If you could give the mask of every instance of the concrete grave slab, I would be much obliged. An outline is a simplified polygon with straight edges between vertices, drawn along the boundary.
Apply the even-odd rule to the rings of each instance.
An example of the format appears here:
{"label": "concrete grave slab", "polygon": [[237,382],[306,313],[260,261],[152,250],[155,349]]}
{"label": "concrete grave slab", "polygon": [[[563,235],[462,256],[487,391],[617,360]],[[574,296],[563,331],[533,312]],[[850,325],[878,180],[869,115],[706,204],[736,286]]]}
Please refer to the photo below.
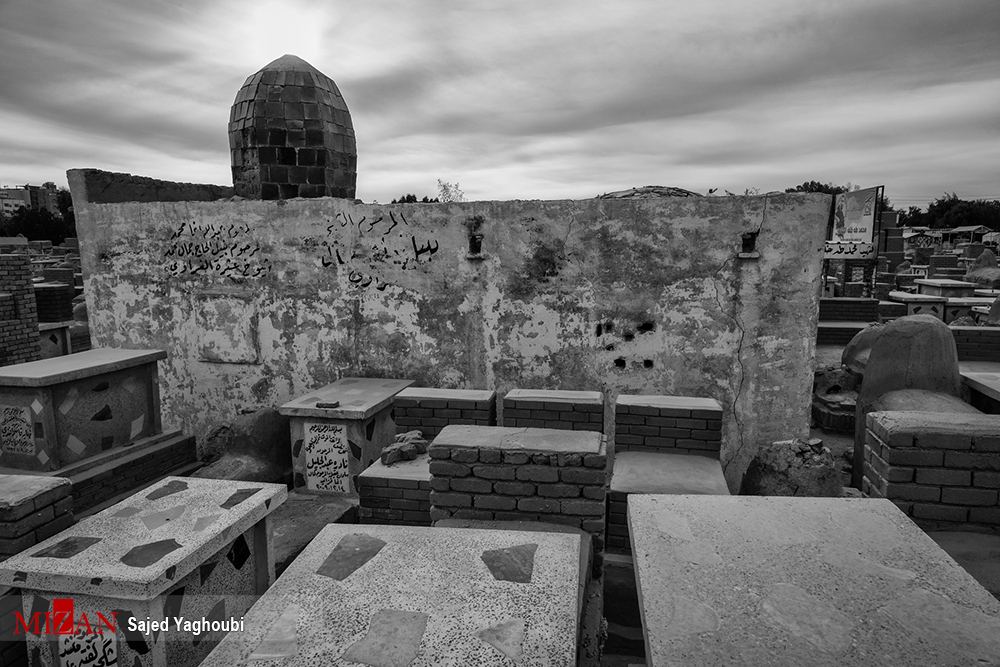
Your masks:
{"label": "concrete grave slab", "polygon": [[640,406],[662,408],[671,408],[689,410],[722,410],[721,405],[715,399],[709,398],[677,396],[619,394],[616,400],[616,405],[631,406]]}
{"label": "concrete grave slab", "polygon": [[719,461],[713,458],[697,455],[673,454],[666,452],[644,452],[628,451],[616,453],[610,488],[612,492],[632,494],[700,494],[729,495],[729,490]]}
{"label": "concrete grave slab", "polygon": [[[492,530],[360,525],[327,525],[245,617],[245,633],[231,633],[202,664],[206,667],[245,664],[254,656],[285,655],[283,665],[406,665],[414,667],[515,664],[508,661],[519,655],[518,665],[576,665],[577,609],[580,540],[579,535]],[[508,550],[529,543],[538,545],[533,554],[531,582],[495,580],[482,557],[485,552]],[[385,546],[340,581],[319,572],[346,539],[384,542]],[[294,627],[288,616],[295,615]]]}
{"label": "concrete grave slab", "polygon": [[602,405],[603,401],[602,393],[593,391],[549,390],[521,389],[513,389],[505,395],[504,399],[519,401],[565,402]]}
{"label": "concrete grave slab", "polygon": [[[335,382],[310,392],[284,404],[278,409],[280,414],[292,417],[319,417],[329,419],[345,419],[349,420],[366,419],[391,403],[394,396],[412,384],[412,380],[376,378],[342,378]],[[339,403],[338,407],[322,408],[316,405]]]}
{"label": "concrete grave slab", "polygon": [[1000,603],[887,500],[836,498],[788,498],[648,495],[631,497],[628,510],[648,661],[650,666],[737,664],[757,665],[934,664],[993,664],[1000,655]]}
{"label": "concrete grave slab", "polygon": [[491,448],[530,451],[588,453],[598,454],[601,448],[601,433],[581,431],[566,431],[550,429],[451,425],[444,428],[431,445],[432,449],[444,447],[460,447],[472,449]]}

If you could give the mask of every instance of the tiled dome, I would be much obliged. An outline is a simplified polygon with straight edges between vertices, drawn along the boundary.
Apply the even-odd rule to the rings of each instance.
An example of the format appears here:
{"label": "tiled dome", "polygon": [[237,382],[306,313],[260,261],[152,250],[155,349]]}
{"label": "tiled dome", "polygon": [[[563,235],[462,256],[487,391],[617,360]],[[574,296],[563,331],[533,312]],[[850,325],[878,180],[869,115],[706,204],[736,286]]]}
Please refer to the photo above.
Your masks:
{"label": "tiled dome", "polygon": [[229,131],[234,186],[238,196],[256,199],[276,199],[329,196],[355,198],[357,156],[354,131],[349,110],[335,82],[295,55],[284,55],[248,78],[238,93],[231,111]]}

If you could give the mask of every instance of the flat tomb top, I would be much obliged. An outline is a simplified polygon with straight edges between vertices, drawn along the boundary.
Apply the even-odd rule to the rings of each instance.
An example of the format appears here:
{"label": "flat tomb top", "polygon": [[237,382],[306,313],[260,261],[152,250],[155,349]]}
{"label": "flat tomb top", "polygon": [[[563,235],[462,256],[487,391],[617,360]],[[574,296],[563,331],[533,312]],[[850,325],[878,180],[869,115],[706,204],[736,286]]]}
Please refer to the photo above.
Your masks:
{"label": "flat tomb top", "polygon": [[720,410],[723,409],[717,400],[711,398],[672,396],[646,395],[634,395],[621,394],[617,397],[616,405],[641,406],[664,408]]}
{"label": "flat tomb top", "polygon": [[890,300],[900,302],[947,302],[947,297],[922,294],[913,294],[905,292],[895,291],[891,291],[888,296]]}
{"label": "flat tomb top", "polygon": [[949,306],[955,306],[959,305],[966,306],[991,306],[994,300],[988,297],[950,297],[946,300]]}
{"label": "flat tomb top", "polygon": [[478,401],[490,400],[494,397],[496,392],[492,390],[471,390],[416,387],[409,387],[399,392],[397,396],[401,398],[405,397],[410,398],[429,398]]}
{"label": "flat tomb top", "polygon": [[920,279],[915,279],[915,283],[919,285],[924,285],[938,287],[975,288],[979,286],[977,283],[968,282],[951,279],[929,279],[924,278]]}
{"label": "flat tomb top", "polygon": [[591,431],[572,431],[556,429],[456,425],[450,425],[443,428],[433,441],[431,448],[443,447],[485,448],[539,452],[567,452],[585,454],[591,453],[596,454],[601,453],[602,443],[602,434]]}
{"label": "flat tomb top", "polygon": [[241,665],[259,659],[281,660],[284,667],[315,665],[392,665],[420,667],[443,665],[576,665],[577,621],[580,535],[475,529],[331,524],[326,526],[245,616],[245,632],[230,633],[202,663],[203,667]]}
{"label": "flat tomb top", "polygon": [[0,564],[0,583],[28,589],[67,594],[86,594],[119,599],[150,599],[160,594],[279,506],[288,497],[285,485],[194,478],[168,477],[162,481],[80,522],[60,533]]}
{"label": "flat tomb top", "polygon": [[[377,378],[342,378],[333,383],[312,391],[281,406],[278,410],[280,414],[288,416],[307,416],[334,419],[365,419],[390,404],[394,396],[411,384],[413,380]],[[338,407],[330,408],[317,407],[317,403],[339,403]]]}
{"label": "flat tomb top", "polygon": [[430,460],[428,455],[425,453],[412,460],[396,462],[389,466],[384,465],[379,458],[358,476],[361,478],[375,478],[401,480],[430,481],[431,477],[429,469]]}
{"label": "flat tomb top", "polygon": [[81,379],[150,363],[167,358],[167,352],[160,350],[99,348],[77,353],[0,368],[0,386],[25,387],[42,387]]}
{"label": "flat tomb top", "polygon": [[1000,654],[1000,603],[887,499],[635,495],[629,498],[628,511],[643,627],[653,630],[646,634],[647,665],[729,665],[834,666],[876,663],[887,665],[991,664]]}
{"label": "flat tomb top", "polygon": [[974,295],[982,297],[994,297],[1000,296],[1000,289],[974,289]]}
{"label": "flat tomb top", "polygon": [[1000,401],[1000,369],[996,372],[978,372],[962,371],[961,376],[962,382],[968,386],[995,400]]}
{"label": "flat tomb top", "polygon": [[603,402],[602,393],[594,391],[545,390],[529,389],[512,389],[505,395],[505,400],[527,400],[556,402],[585,403],[601,405]]}
{"label": "flat tomb top", "polygon": [[613,492],[651,494],[701,494],[730,495],[719,459],[699,455],[659,452],[622,451],[616,452],[610,487]]}

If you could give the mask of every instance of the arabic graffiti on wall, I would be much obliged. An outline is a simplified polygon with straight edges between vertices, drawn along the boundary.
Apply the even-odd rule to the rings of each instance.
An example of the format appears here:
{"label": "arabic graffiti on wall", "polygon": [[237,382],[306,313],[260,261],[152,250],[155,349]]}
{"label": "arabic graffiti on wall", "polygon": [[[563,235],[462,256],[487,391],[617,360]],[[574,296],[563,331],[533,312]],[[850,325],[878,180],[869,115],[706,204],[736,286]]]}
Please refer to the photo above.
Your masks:
{"label": "arabic graffiti on wall", "polygon": [[258,243],[250,237],[250,227],[246,224],[202,224],[183,222],[170,237],[170,245],[165,254],[167,272],[174,276],[213,273],[229,278],[239,279],[260,277],[271,271],[271,260],[263,256]]}
{"label": "arabic graffiti on wall", "polygon": [[18,454],[34,456],[36,453],[30,409],[25,407],[0,406],[0,451],[11,454]]}
{"label": "arabic graffiti on wall", "polygon": [[[379,214],[370,219],[365,215],[356,221],[350,213],[338,212],[333,222],[326,229],[328,238],[323,243],[326,247],[326,254],[321,257],[322,267],[349,265],[348,281],[363,288],[372,286],[379,291],[384,291],[389,284],[363,271],[354,268],[354,260],[365,258],[369,264],[384,263],[394,266],[401,270],[413,270],[425,262],[430,262],[440,246],[436,240],[419,241],[402,212],[388,211],[388,217]],[[367,255],[362,257],[358,252],[341,247],[337,232],[350,227],[357,229]]]}
{"label": "arabic graffiti on wall", "polygon": [[327,423],[307,422],[304,425],[304,445],[307,488],[311,490],[346,492],[350,491],[349,478],[348,444],[344,425]]}
{"label": "arabic graffiti on wall", "polygon": [[73,635],[59,635],[58,642],[59,660],[58,664],[62,667],[111,667],[117,665],[117,653],[116,636],[114,632],[106,631],[102,634],[94,632],[87,632],[85,626],[81,623]]}
{"label": "arabic graffiti on wall", "polygon": [[873,259],[875,256],[875,248],[873,243],[841,243],[830,241],[826,241],[824,251],[824,259],[840,259],[844,258],[863,259]]}

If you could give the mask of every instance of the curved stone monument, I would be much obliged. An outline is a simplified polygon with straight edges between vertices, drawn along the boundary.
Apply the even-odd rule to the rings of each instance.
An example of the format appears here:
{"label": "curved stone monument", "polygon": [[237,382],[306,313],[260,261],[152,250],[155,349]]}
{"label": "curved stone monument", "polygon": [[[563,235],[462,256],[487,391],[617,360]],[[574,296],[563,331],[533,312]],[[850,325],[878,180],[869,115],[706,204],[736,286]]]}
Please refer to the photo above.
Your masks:
{"label": "curved stone monument", "polygon": [[866,417],[869,412],[880,410],[921,410],[927,412],[979,412],[961,401],[961,384],[956,343],[949,327],[936,317],[929,315],[914,315],[900,318],[891,322],[884,327],[872,346],[864,371],[864,377],[856,407],[854,455],[852,478],[852,487],[860,488],[863,471]]}
{"label": "curved stone monument", "polygon": [[335,82],[302,59],[287,53],[248,78],[238,93],[231,110],[229,133],[234,186],[237,196],[264,200],[327,196],[349,198],[355,197],[357,155],[354,130],[349,110]]}

